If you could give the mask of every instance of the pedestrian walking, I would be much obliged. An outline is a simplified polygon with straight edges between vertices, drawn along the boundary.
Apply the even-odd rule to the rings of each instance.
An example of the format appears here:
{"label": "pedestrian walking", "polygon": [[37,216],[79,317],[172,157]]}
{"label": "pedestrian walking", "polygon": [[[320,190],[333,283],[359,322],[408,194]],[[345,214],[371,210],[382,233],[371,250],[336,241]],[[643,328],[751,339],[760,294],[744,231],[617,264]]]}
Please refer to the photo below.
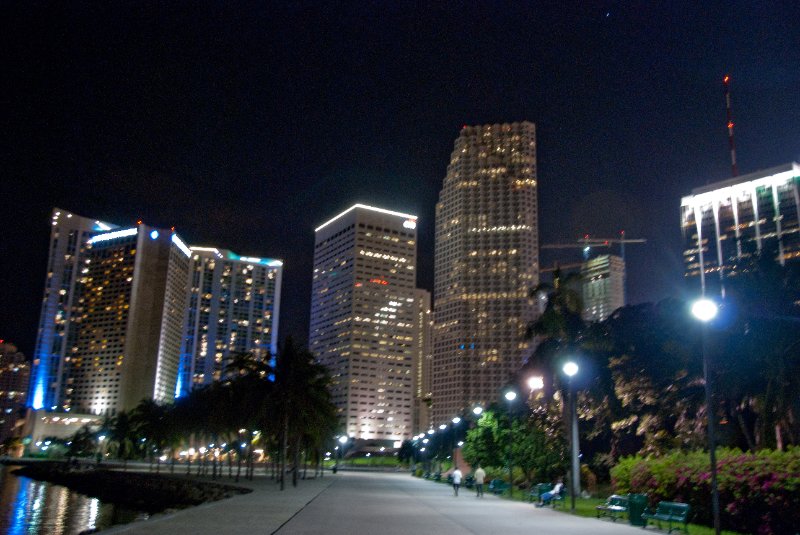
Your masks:
{"label": "pedestrian walking", "polygon": [[453,479],[453,484],[454,494],[457,498],[462,478],[462,473],[460,469],[456,465],[456,467],[452,475]]}
{"label": "pedestrian walking", "polygon": [[476,490],[476,497],[483,497],[483,488],[486,475],[485,471],[484,471],[480,465],[478,465],[474,475]]}

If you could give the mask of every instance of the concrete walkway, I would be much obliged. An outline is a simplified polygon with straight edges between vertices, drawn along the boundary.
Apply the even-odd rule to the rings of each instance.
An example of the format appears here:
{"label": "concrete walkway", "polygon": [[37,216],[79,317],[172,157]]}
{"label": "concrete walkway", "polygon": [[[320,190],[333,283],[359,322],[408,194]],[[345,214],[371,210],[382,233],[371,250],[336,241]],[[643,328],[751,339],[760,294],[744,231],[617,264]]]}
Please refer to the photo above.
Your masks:
{"label": "concrete walkway", "polygon": [[275,483],[265,478],[240,485],[253,488],[254,492],[165,515],[157,515],[149,520],[113,528],[102,533],[193,535],[232,533],[349,535],[361,533],[374,533],[382,535],[462,535],[466,534],[497,535],[643,534],[642,529],[629,526],[623,521],[615,522],[578,517],[547,508],[536,508],[531,504],[506,500],[488,495],[482,499],[476,498],[473,492],[462,488],[459,498],[454,496],[451,487],[411,477],[406,473],[340,472],[320,479],[300,481],[297,488],[289,487],[281,493]]}
{"label": "concrete walkway", "polygon": [[336,480],[337,476],[326,473],[323,478],[300,480],[297,487],[292,487],[290,479],[285,490],[281,492],[277,483],[265,476],[257,476],[252,482],[244,480],[234,484],[226,478],[218,481],[222,483],[253,489],[253,493],[238,495],[230,498],[185,509],[172,513],[156,515],[145,521],[116,526],[101,532],[105,534],[125,533],[131,535],[161,534],[166,535],[219,535],[229,533],[274,533],[297,513],[324,491]]}

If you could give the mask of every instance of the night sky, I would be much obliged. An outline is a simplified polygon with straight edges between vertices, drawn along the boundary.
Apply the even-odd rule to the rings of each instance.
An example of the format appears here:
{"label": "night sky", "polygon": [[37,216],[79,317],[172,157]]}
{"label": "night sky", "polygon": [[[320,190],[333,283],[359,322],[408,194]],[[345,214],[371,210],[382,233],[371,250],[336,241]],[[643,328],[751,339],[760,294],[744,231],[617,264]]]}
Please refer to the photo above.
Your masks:
{"label": "night sky", "polygon": [[[46,270],[50,210],[55,206],[124,226],[137,221],[176,229],[189,244],[228,248],[240,254],[284,259],[285,265],[280,332],[306,341],[315,226],[358,201],[419,215],[419,286],[432,289],[434,209],[454,141],[462,125],[529,120],[537,124],[540,234],[542,243],[574,240],[586,233],[605,238],[625,228],[629,237],[648,238],[648,244],[628,248],[629,303],[657,300],[683,291],[679,199],[694,187],[730,177],[722,83],[722,74],[731,73],[740,171],[745,173],[800,159],[800,2],[595,2],[483,2],[109,2],[5,2],[0,27],[0,99],[2,103],[0,269],[0,336],[32,355]],[[579,261],[578,249],[561,257],[564,262]],[[544,265],[554,262],[553,252],[542,253]]]}

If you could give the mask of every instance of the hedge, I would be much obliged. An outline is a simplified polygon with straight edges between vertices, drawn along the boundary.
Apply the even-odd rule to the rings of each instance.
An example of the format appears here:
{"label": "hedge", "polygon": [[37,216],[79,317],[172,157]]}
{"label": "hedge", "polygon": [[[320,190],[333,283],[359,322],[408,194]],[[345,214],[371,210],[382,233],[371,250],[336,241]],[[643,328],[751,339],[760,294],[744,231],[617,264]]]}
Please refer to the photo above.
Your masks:
{"label": "hedge", "polygon": [[[800,448],[795,447],[782,452],[765,450],[757,453],[743,453],[739,450],[721,449],[717,451],[718,481],[722,527],[737,531],[765,535],[797,534],[800,523]],[[617,493],[633,492],[647,494],[652,507],[663,500],[689,503],[692,507],[692,522],[712,525],[710,470],[708,453],[703,451],[688,452],[673,452],[665,456],[646,458],[636,456],[623,458],[611,471],[612,485]]]}

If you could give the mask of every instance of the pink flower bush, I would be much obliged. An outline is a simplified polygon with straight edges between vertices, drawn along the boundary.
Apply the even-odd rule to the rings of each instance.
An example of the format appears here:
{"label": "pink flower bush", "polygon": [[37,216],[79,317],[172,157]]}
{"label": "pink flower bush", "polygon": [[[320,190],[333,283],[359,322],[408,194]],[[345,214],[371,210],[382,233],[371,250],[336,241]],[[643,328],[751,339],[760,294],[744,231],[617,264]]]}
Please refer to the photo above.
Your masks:
{"label": "pink flower bush", "polygon": [[[741,532],[771,535],[795,535],[800,525],[800,448],[791,448],[785,452],[763,451],[756,453],[743,453],[738,450],[719,450],[717,468],[723,527]],[[686,452],[677,451],[661,457],[629,457],[621,459],[611,472],[612,482],[617,493],[634,492],[648,495],[652,507],[662,500],[687,502],[692,506],[692,522],[711,525],[711,481],[707,452],[700,451]]]}

